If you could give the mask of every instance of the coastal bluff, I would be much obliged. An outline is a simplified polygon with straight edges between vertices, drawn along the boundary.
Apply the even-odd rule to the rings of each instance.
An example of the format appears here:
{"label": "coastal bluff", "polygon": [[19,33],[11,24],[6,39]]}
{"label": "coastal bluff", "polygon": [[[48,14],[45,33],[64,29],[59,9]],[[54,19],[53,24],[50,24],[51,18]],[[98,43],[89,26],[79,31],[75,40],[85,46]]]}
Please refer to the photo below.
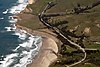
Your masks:
{"label": "coastal bluff", "polygon": [[35,3],[36,0],[28,0],[29,4],[31,4]]}

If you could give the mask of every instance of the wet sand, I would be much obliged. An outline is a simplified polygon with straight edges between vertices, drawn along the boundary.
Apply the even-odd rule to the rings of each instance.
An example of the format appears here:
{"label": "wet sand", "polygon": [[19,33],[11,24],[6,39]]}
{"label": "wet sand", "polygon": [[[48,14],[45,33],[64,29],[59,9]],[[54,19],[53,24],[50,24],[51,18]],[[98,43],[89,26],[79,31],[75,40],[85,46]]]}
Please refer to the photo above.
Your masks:
{"label": "wet sand", "polygon": [[[51,32],[47,29],[38,30],[37,32],[37,30],[33,30],[19,25],[18,24],[17,22],[17,28],[23,29],[30,33],[34,35],[40,36],[44,39],[42,39],[42,43],[43,43],[41,48],[40,49],[39,53],[38,54],[34,59],[33,57],[33,62],[32,63],[27,65],[27,67],[49,67],[49,65],[53,62],[57,60],[57,57],[55,53],[59,52],[58,51],[58,47],[56,43],[57,42],[59,42],[58,39],[57,39],[55,34]],[[35,3],[36,0],[29,0],[29,4],[31,4]],[[23,20],[22,17],[21,20]]]}
{"label": "wet sand", "polygon": [[58,48],[56,43],[55,42],[55,41],[50,38],[43,37],[43,44],[38,55],[36,56],[32,63],[27,66],[28,67],[47,67],[53,62],[57,59],[57,56],[52,52],[53,50],[56,54],[58,52]]}
{"label": "wet sand", "polygon": [[[33,57],[33,62],[30,64],[26,66],[29,67],[49,67],[50,64],[56,60],[57,60],[57,58],[56,54],[54,54],[58,52],[58,47],[56,43],[56,42],[60,42],[59,41],[56,37],[56,35],[47,29],[38,30],[37,32],[37,30],[33,30],[19,25],[17,25],[17,28],[23,29],[32,34],[35,36],[35,35],[43,37],[42,38],[42,43],[43,43],[41,48],[40,49],[39,53],[38,54],[34,59]],[[46,32],[45,33],[45,31],[46,31]],[[47,32],[49,33],[46,33]],[[51,36],[51,34],[52,34],[52,35]],[[54,36],[53,37],[53,35],[54,35]],[[55,53],[54,53],[54,52],[55,52]]]}

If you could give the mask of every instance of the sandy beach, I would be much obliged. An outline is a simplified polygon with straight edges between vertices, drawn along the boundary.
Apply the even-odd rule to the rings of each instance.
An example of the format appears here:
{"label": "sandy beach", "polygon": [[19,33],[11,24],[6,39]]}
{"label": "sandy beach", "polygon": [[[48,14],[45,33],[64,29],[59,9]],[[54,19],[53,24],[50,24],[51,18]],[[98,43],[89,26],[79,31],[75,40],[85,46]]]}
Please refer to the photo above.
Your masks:
{"label": "sandy beach", "polygon": [[[57,57],[55,53],[59,52],[58,51],[58,47],[56,42],[60,42],[59,41],[56,37],[56,35],[49,30],[47,29],[43,29],[33,30],[26,27],[21,26],[18,24],[20,21],[16,24],[17,28],[25,30],[29,33],[35,35],[33,36],[37,35],[35,36],[41,36],[42,38],[42,43],[43,43],[41,48],[40,49],[39,53],[38,54],[34,59],[33,57],[33,62],[32,63],[27,65],[27,67],[49,67],[50,64],[56,60],[57,60]],[[22,23],[24,20],[27,16],[27,15],[30,17],[32,16],[30,15],[29,15],[28,14],[24,16],[25,17],[21,17],[25,14],[23,13],[19,14],[18,17],[20,17]],[[29,4],[33,4],[36,0],[29,0]]]}
{"label": "sandy beach", "polygon": [[[28,67],[49,67],[50,64],[56,60],[57,60],[57,56],[53,53],[53,50],[56,54],[58,51],[58,47],[56,43],[57,41],[58,43],[58,39],[57,39],[53,36],[47,33],[42,32],[43,30],[41,32],[39,31],[33,31],[34,33],[32,34],[35,34],[39,36],[42,36],[43,40],[42,41],[43,43],[39,53],[37,57],[34,59],[32,64],[28,65]],[[49,31],[47,32],[52,33],[50,31],[46,30],[44,31]]]}
{"label": "sandy beach", "polygon": [[[42,38],[42,43],[43,43],[41,48],[40,49],[39,53],[38,54],[34,59],[33,57],[33,62],[30,64],[26,66],[29,67],[47,67],[53,62],[56,60],[57,60],[57,58],[56,54],[54,54],[58,52],[58,47],[56,43],[57,42],[59,42],[58,39],[57,39],[53,36],[49,34],[48,33],[54,34],[53,35],[55,34],[51,33],[48,29],[45,29],[46,32],[47,31],[49,32],[47,33],[44,32],[43,33],[44,29],[40,31],[41,30],[38,31],[27,28],[19,25],[17,25],[17,28],[20,28],[25,30],[30,33],[34,35],[41,36]],[[54,52],[55,52],[55,53],[54,53]]]}
{"label": "sandy beach", "polygon": [[36,56],[32,63],[27,66],[28,67],[48,67],[50,64],[51,63],[57,59],[57,56],[52,52],[53,50],[56,54],[58,52],[58,48],[56,43],[55,42],[55,41],[50,38],[43,37],[43,44],[38,55]]}

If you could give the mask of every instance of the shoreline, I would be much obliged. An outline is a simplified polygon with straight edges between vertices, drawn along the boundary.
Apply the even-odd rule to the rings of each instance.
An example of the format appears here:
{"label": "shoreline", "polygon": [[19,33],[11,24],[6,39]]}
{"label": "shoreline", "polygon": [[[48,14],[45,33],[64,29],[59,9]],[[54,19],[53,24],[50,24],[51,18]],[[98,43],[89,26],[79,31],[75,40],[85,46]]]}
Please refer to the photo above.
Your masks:
{"label": "shoreline", "polygon": [[[53,50],[56,54],[58,51],[58,47],[56,45],[55,41],[54,41],[50,38],[43,37],[42,43],[43,41],[43,43],[39,51],[38,55],[34,58],[32,63],[27,65],[27,67],[49,67],[49,65],[53,62],[57,60],[57,56],[50,50]],[[53,43],[53,44],[52,45],[52,43]],[[47,46],[47,44],[48,44],[48,45]]]}
{"label": "shoreline", "polygon": [[[58,50],[55,51],[52,49],[55,52],[52,56],[51,55],[52,54],[51,49],[52,47],[49,47],[53,45],[49,45],[52,41],[54,46],[54,43],[57,45],[53,39],[51,39],[51,37],[50,38],[47,36],[45,35],[46,37],[42,37],[43,38],[43,41],[42,41],[43,42],[43,45],[39,51],[38,55],[36,56],[36,58],[33,60],[33,62],[30,64],[27,65],[27,67],[49,67],[49,66],[52,62],[57,59],[56,53],[58,52]],[[69,65],[68,66],[73,66],[78,64],[82,62],[86,59],[87,55],[85,49],[83,47],[75,42],[74,42],[69,39],[60,32],[59,32],[59,29],[57,30],[57,33],[59,33],[65,40],[67,40],[68,42],[77,47],[81,50],[83,51],[84,54],[84,57],[80,60],[74,63]],[[44,18],[41,19],[41,17],[43,13],[41,13],[41,15],[39,16],[40,17],[40,19],[39,19],[41,22],[44,21],[43,23],[46,23],[45,20],[43,20]],[[25,27],[28,27],[29,29],[30,27],[29,27],[27,25]],[[54,28],[54,31],[56,31],[56,28]],[[31,33],[33,33],[33,30],[29,30],[32,31]],[[58,47],[56,46],[56,49],[58,49]],[[31,27],[31,29],[33,28],[34,26]],[[40,32],[41,32],[41,29],[40,29]],[[42,34],[40,34],[40,37]],[[48,57],[51,57],[51,58],[48,58]],[[47,25],[47,27],[49,26]],[[35,35],[34,33],[33,35]],[[38,28],[37,29],[38,30]],[[48,44],[48,46],[47,45]],[[51,59],[52,58],[52,60]],[[53,58],[55,58],[53,59]],[[44,11],[45,12],[45,11]],[[25,14],[25,13],[24,14]],[[32,20],[33,21],[33,20]],[[48,23],[48,22],[47,22]],[[33,25],[33,24],[32,24]],[[22,25],[23,26],[23,25]],[[31,25],[30,25],[31,26]],[[37,25],[36,25],[37,26]],[[49,25],[50,26],[50,25]],[[51,26],[52,27],[52,26]],[[38,32],[38,31],[37,31]],[[43,32],[43,31],[42,31]],[[45,32],[44,33],[45,33]],[[37,35],[37,34],[36,34]],[[54,36],[55,37],[55,36]],[[57,52],[56,51],[57,51]],[[55,54],[55,55],[54,54]],[[54,56],[53,55],[54,55]],[[53,58],[52,57],[53,57]],[[66,66],[67,66],[67,65]]]}
{"label": "shoreline", "polygon": [[[58,39],[55,39],[57,38],[49,34],[42,31],[33,30],[26,27],[25,27],[18,25],[18,21],[16,24],[17,29],[21,29],[26,31],[34,36],[36,35],[37,36],[41,36],[43,38],[42,41],[43,44],[42,45],[40,48],[39,52],[38,53],[35,57],[35,59],[34,57],[32,63],[26,65],[28,66],[25,67],[49,67],[49,65],[53,62],[57,60],[57,56],[52,52],[58,53],[58,45],[55,43],[58,42]],[[29,4],[31,4],[35,3],[36,0],[28,0]],[[21,13],[17,15],[19,18],[19,15],[23,14],[23,10]],[[26,7],[25,9],[27,9]],[[21,20],[23,20],[22,18]]]}
{"label": "shoreline", "polygon": [[[35,59],[34,57],[32,63],[27,65],[27,67],[49,67],[49,65],[53,62],[57,60],[57,56],[53,53],[50,51],[55,51],[53,52],[58,53],[58,45],[55,43],[58,42],[58,39],[57,39],[53,36],[49,34],[39,31],[34,30],[21,26],[17,24],[17,28],[24,30],[26,30],[29,34],[30,32],[33,36],[37,35],[35,36],[41,36],[43,38],[42,43],[43,43],[41,47],[40,48],[39,52],[36,56]],[[47,54],[48,54],[48,55],[47,56]],[[44,61],[44,59],[45,59],[45,60]],[[49,59],[50,59],[50,60],[49,61]]]}

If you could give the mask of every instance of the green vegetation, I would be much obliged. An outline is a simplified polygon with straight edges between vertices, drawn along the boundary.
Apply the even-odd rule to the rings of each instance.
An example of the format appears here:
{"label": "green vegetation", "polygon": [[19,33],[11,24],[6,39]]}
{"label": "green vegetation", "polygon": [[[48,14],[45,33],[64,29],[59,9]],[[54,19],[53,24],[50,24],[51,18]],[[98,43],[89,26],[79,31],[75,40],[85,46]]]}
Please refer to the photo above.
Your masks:
{"label": "green vegetation", "polygon": [[35,16],[31,17],[27,15],[26,18],[27,16],[31,18],[20,20],[18,23],[19,25],[24,26],[28,28],[36,30],[35,29],[45,28],[43,27],[45,27],[39,20],[37,16]]}
{"label": "green vegetation", "polygon": [[[57,27],[62,30],[63,30],[64,34],[68,36],[69,36],[70,39],[75,42],[79,44],[83,44],[79,46],[85,46],[85,48],[93,48],[98,49],[100,50],[100,45],[100,44],[95,44],[93,43],[97,41],[100,42],[100,26],[99,28],[100,22],[100,5],[92,9],[87,11],[87,13],[82,13],[78,14],[70,15],[55,17],[50,17],[50,19],[49,20],[52,25]],[[17,24],[33,29],[37,29],[44,28],[43,23],[42,25],[37,16],[37,15],[42,12],[44,8],[47,4],[48,2],[52,1],[56,1],[57,3],[57,5],[48,10],[47,13],[53,13],[69,11],[73,9],[77,4],[78,3],[83,6],[83,7],[88,5],[89,6],[93,3],[98,1],[100,0],[38,0],[35,4],[29,5],[28,8],[31,8],[33,10],[31,14],[34,15],[35,15],[35,17],[31,19],[23,21],[21,24],[20,22]],[[60,52],[61,56],[58,57],[58,61],[53,63],[50,67],[65,67],[66,63],[68,65],[72,63],[74,63],[78,61],[83,58],[83,53],[80,51],[76,49],[78,48],[73,48],[70,44],[65,42],[64,40],[59,37],[58,37],[61,41],[62,39],[63,46],[61,46],[61,48]],[[87,53],[87,59],[82,63],[75,66],[73,67],[99,67],[100,65],[100,52],[99,50],[99,52],[91,52],[90,50],[90,53]],[[70,30],[74,30],[76,26],[79,26],[75,32],[70,32]],[[83,38],[82,37],[83,35],[89,37]],[[84,30],[89,28],[90,28],[87,32]],[[78,37],[80,38],[77,38]]]}
{"label": "green vegetation", "polygon": [[100,49],[100,44],[90,44],[92,45],[87,45],[87,49],[88,48]]}
{"label": "green vegetation", "polygon": [[[98,0],[74,0],[76,1],[70,0],[71,1],[67,0],[38,0],[35,4],[29,5],[28,4],[28,8],[31,8],[33,10],[32,13],[33,15],[37,15],[42,12],[44,8],[47,4],[48,2],[52,1],[56,1],[57,3],[58,4],[47,11],[49,13],[64,12],[67,10],[69,11],[74,8],[77,4],[78,3],[80,3],[83,7],[89,5],[90,5],[95,2],[100,1]],[[80,35],[81,30],[82,30],[87,26],[85,25],[89,25],[86,27],[89,27],[91,22],[92,26],[91,24],[92,27],[94,22],[95,24],[93,30],[92,28],[93,32],[97,32],[97,33],[95,33],[93,34],[100,35],[100,32],[99,34],[98,31],[100,31],[96,26],[97,23],[95,22],[100,22],[99,17],[100,19],[99,13],[100,15],[100,8],[99,10],[100,6],[98,6],[89,11],[92,12],[87,14],[73,15],[65,16],[64,18],[69,22],[68,25],[68,29],[74,28],[76,26],[80,24],[81,25],[82,25],[78,32]],[[39,19],[37,18],[35,18],[35,20],[31,20],[26,22],[25,20],[25,23],[20,23],[21,25],[26,26],[30,28],[34,29],[36,27],[33,27],[38,25],[40,27],[38,24],[39,21],[35,21]],[[59,18],[64,19],[62,17]],[[32,22],[30,24],[27,23]],[[59,19],[58,17],[57,19]],[[32,23],[33,21],[33,25]],[[28,26],[26,25],[28,24]]]}
{"label": "green vegetation", "polygon": [[55,0],[38,0],[36,3],[28,6],[30,9],[31,7],[33,11],[32,14],[37,15],[41,12],[42,12],[44,8],[47,4],[48,2],[53,1]]}

